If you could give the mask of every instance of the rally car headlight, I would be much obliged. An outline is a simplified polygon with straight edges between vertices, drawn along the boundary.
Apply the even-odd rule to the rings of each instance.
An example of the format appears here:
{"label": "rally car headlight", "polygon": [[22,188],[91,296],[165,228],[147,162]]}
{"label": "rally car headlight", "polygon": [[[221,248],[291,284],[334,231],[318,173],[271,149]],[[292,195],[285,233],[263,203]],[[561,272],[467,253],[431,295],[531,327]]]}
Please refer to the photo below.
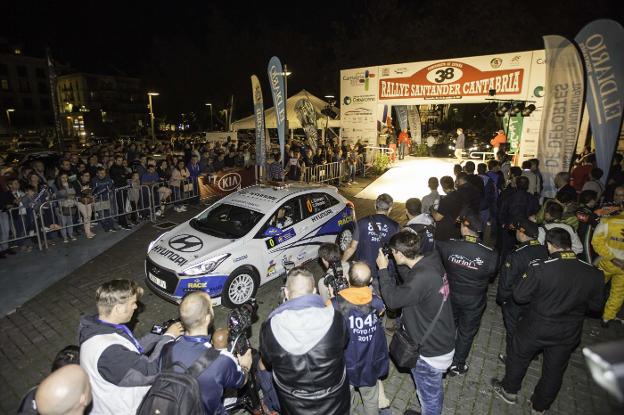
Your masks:
{"label": "rally car headlight", "polygon": [[206,260],[199,264],[188,268],[182,271],[181,275],[192,276],[209,273],[213,271],[226,259],[231,255],[229,254],[225,254]]}

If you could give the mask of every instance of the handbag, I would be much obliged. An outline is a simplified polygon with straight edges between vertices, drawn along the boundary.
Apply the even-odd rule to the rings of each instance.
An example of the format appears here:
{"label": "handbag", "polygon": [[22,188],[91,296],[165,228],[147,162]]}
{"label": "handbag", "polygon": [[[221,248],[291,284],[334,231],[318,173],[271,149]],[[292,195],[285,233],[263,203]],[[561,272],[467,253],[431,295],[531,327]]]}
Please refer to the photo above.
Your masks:
{"label": "handbag", "polygon": [[389,346],[389,353],[395,363],[398,367],[409,368],[414,368],[420,356],[420,352],[421,346],[425,343],[432,331],[441,313],[443,307],[448,297],[444,297],[438,310],[436,315],[427,329],[424,335],[419,343],[415,343],[408,334],[403,324],[398,328],[393,337]]}

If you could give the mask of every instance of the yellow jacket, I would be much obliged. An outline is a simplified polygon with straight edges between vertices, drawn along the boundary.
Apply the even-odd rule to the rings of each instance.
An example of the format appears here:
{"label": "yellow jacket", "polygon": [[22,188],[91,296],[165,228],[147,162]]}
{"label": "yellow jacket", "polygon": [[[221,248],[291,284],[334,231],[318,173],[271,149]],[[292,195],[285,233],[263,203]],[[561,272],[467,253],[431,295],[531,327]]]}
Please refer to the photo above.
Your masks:
{"label": "yellow jacket", "polygon": [[618,215],[602,218],[595,231],[592,240],[592,245],[595,251],[605,260],[611,260],[615,258],[620,259],[624,259],[624,212]]}

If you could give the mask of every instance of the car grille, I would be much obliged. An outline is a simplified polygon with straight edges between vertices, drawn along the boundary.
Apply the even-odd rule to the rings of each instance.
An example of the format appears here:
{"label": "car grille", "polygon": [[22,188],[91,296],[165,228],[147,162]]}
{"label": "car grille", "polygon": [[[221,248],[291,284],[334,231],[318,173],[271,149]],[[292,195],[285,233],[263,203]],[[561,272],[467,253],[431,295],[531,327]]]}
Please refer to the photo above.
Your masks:
{"label": "car grille", "polygon": [[[159,286],[156,287],[170,294],[174,294],[178,284],[178,278],[175,273],[159,266],[154,263],[148,258],[146,260],[146,270],[148,274],[147,277],[149,280],[149,273],[153,274],[157,278],[165,282],[166,286],[166,290]],[[156,286],[153,283],[152,286]]]}

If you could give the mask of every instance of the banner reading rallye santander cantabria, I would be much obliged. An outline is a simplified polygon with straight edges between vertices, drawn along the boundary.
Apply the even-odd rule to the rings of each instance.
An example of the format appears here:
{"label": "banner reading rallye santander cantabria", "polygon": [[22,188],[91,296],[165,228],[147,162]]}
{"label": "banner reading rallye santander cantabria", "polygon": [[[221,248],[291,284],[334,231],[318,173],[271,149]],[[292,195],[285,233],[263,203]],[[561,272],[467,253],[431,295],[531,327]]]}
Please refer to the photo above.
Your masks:
{"label": "banner reading rallye santander cantabria", "polygon": [[263,166],[266,162],[265,139],[265,130],[264,111],[262,91],[258,77],[252,74],[251,78],[255,120],[256,140],[256,166]]}
{"label": "banner reading rallye santander cantabria", "polygon": [[585,26],[574,39],[580,47],[585,63],[587,88],[586,100],[590,121],[591,128],[595,142],[597,166],[605,172],[601,182],[606,183],[608,173],[619,135],[622,121],[624,98],[624,28],[617,22],[607,19],[601,19],[592,22]]}
{"label": "banner reading rallye santander cantabria", "polygon": [[286,102],[284,82],[284,72],[280,60],[274,55],[269,62],[267,70],[276,114],[277,127],[281,158],[282,163],[284,163],[284,152],[286,132]]}

